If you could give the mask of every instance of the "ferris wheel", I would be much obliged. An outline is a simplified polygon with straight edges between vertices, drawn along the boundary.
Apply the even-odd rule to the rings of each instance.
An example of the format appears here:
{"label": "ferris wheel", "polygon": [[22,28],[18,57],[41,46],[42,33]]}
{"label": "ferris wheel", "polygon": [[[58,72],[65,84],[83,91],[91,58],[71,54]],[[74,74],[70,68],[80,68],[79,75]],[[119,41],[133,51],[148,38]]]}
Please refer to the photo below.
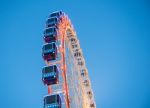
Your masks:
{"label": "ferris wheel", "polygon": [[46,66],[43,67],[42,72],[42,79],[43,83],[47,86],[48,90],[48,94],[44,97],[44,108],[96,108],[96,104],[95,104],[93,92],[91,87],[91,83],[88,74],[88,70],[87,70],[85,62],[76,33],[70,20],[67,15],[63,12],[61,11],[57,11],[59,12],[54,12],[50,14],[46,21],[46,26],[44,32],[44,44],[42,50],[42,56],[45,62]]}

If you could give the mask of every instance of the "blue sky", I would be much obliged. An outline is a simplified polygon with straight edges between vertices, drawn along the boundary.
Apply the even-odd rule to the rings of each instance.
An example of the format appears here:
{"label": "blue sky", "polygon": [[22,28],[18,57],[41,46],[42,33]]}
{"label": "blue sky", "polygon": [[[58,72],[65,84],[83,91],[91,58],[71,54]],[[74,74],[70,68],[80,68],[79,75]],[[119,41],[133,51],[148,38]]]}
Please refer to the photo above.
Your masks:
{"label": "blue sky", "polygon": [[42,38],[46,17],[52,12],[58,10],[62,10],[68,14],[76,30],[85,58],[91,80],[97,106],[97,108],[150,108],[150,42],[150,0],[73,0],[25,0],[0,0],[0,47],[1,51],[0,56],[0,70],[1,74],[0,83],[0,108],[42,108],[43,104],[43,97],[47,92],[46,87],[42,85],[41,76],[41,69],[44,64],[41,55],[41,49],[43,42]]}

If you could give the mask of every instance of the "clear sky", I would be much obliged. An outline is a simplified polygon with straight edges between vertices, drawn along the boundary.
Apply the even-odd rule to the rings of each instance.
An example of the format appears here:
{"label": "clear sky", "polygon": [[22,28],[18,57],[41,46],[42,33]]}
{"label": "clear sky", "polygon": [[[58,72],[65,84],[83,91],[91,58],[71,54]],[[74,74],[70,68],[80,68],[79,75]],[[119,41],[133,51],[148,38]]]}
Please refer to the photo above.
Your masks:
{"label": "clear sky", "polygon": [[45,21],[50,13],[57,10],[62,10],[68,14],[75,28],[82,47],[92,84],[93,89],[95,96],[97,108],[150,108],[150,0],[0,0],[0,73],[0,108],[43,108],[43,96],[48,93],[46,87],[42,84],[41,77],[41,69],[44,64],[41,54],[41,48],[44,40],[42,40]]}

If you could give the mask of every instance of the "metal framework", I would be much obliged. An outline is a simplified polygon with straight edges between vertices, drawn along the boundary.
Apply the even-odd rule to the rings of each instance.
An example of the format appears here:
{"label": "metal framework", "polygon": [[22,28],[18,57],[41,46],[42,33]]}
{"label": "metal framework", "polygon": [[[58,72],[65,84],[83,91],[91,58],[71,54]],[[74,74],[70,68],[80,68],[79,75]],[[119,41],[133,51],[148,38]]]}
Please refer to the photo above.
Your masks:
{"label": "metal framework", "polygon": [[63,12],[62,11],[58,11],[51,14],[50,15],[46,21],[46,27],[44,31],[44,43],[45,43],[42,50],[42,55],[46,65],[43,69],[42,74],[42,79],[45,85],[47,85],[48,89],[48,93],[49,94],[44,97],[44,108],[96,108],[96,104],[95,104],[93,92],[91,87],[91,83],[89,78],[88,73],[82,51],[80,47],[79,41],[70,20],[67,15]]}

